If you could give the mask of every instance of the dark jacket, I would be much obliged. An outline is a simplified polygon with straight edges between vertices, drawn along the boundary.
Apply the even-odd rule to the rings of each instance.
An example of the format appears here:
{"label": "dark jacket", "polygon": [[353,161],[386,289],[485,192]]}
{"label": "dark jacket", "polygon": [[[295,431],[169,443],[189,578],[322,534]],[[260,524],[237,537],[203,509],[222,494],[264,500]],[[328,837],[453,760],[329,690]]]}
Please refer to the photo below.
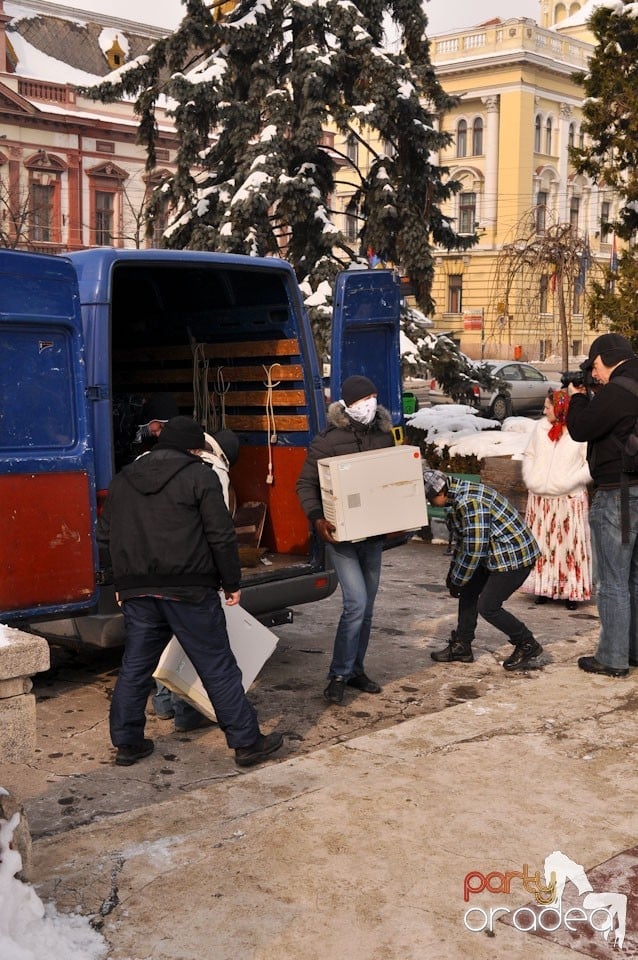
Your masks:
{"label": "dark jacket", "polygon": [[303,510],[311,521],[324,517],[317,464],[320,459],[389,447],[393,446],[392,423],[390,414],[384,407],[378,406],[375,417],[370,425],[363,425],[355,422],[347,415],[342,404],[339,400],[329,406],[327,416],[329,426],[314,438],[309,448],[308,455],[296,485],[297,494]]}
{"label": "dark jacket", "polygon": [[97,536],[103,566],[112,566],[115,588],[122,591],[143,590],[149,587],[162,588],[205,587],[234,592],[239,589],[241,571],[236,535],[232,519],[225,505],[220,483],[215,473],[197,457],[177,450],[156,448],[125,468],[112,480],[98,525]]}
{"label": "dark jacket", "polygon": [[614,370],[608,383],[602,386],[589,398],[583,394],[575,394],[571,397],[567,417],[567,426],[570,434],[574,440],[588,443],[587,457],[591,474],[595,485],[606,487],[619,487],[621,476],[621,456],[626,438],[632,430],[638,414],[638,396],[614,382],[620,376],[638,380],[638,358],[626,361]]}

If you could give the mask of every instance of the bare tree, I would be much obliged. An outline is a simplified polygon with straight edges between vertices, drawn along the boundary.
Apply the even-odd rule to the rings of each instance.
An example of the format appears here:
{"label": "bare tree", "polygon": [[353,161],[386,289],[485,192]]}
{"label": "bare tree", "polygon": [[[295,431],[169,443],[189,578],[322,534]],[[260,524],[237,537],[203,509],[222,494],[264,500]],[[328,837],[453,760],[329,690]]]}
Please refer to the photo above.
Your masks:
{"label": "bare tree", "polygon": [[528,330],[535,327],[540,333],[547,332],[547,315],[549,311],[543,299],[553,293],[555,306],[558,316],[558,334],[563,369],[568,366],[574,297],[578,293],[586,304],[586,288],[588,271],[594,266],[589,247],[588,237],[568,223],[546,223],[539,229],[536,211],[532,210],[522,218],[514,232],[516,239],[503,245],[497,261],[493,290],[494,299],[501,304],[500,312],[510,323],[512,316],[524,319]]}
{"label": "bare tree", "polygon": [[17,192],[11,189],[5,180],[0,179],[0,247],[14,249],[29,249],[32,245],[31,241],[32,227],[36,213],[31,191],[23,189]]}

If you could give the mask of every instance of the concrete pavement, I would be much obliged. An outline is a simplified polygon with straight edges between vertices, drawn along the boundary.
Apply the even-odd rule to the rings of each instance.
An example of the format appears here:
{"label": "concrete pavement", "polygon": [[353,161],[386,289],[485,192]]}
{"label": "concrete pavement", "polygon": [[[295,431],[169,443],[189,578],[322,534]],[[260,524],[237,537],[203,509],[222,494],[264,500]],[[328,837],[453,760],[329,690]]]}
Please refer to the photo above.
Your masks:
{"label": "concrete pavement", "polygon": [[[508,677],[494,658],[486,666],[499,682],[483,695],[379,731],[234,776],[153,805],[135,809],[34,843],[34,870],[39,894],[59,906],[100,917],[112,960],[328,960],[346,956],[353,960],[458,960],[465,957],[516,960],[564,960],[575,955],[601,957],[638,956],[637,868],[633,850],[638,836],[638,776],[635,763],[638,716],[637,670],[621,681],[585,675],[576,668],[576,656],[593,650],[596,627],[576,635],[570,631],[547,646],[543,668]],[[504,872],[542,871],[545,857],[556,850],[584,867],[594,889],[629,895],[624,950],[615,949],[585,920],[561,927],[547,939],[521,929],[535,922],[528,912],[517,926],[496,920],[490,929],[472,933],[492,907],[512,912],[534,900],[517,876],[503,889]],[[440,681],[470,686],[485,677],[487,652],[472,665],[435,666]],[[495,893],[477,892],[464,902],[464,880],[472,872],[476,886],[490,874]],[[125,772],[127,778],[147,778],[146,760]],[[631,852],[601,873],[593,868],[626,851]],[[580,904],[575,886],[568,882],[564,895]]]}

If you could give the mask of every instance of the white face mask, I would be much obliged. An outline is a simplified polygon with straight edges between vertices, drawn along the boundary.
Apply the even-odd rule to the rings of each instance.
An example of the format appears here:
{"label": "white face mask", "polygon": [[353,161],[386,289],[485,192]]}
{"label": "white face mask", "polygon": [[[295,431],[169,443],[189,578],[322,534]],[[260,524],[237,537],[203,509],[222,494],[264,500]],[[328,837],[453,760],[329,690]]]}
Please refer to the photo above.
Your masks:
{"label": "white face mask", "polygon": [[364,425],[369,425],[374,419],[377,409],[377,397],[369,397],[361,400],[349,407],[345,407],[347,414],[355,421]]}

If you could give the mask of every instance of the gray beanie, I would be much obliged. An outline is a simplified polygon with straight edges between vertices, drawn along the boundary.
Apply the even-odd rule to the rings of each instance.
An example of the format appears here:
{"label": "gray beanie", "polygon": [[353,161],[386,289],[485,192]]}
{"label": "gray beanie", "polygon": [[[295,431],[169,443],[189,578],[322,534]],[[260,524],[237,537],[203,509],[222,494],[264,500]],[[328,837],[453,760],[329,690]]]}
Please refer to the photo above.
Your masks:
{"label": "gray beanie", "polygon": [[439,494],[448,488],[448,478],[443,472],[430,468],[426,465],[423,465],[422,470],[426,496],[427,500],[430,502]]}

